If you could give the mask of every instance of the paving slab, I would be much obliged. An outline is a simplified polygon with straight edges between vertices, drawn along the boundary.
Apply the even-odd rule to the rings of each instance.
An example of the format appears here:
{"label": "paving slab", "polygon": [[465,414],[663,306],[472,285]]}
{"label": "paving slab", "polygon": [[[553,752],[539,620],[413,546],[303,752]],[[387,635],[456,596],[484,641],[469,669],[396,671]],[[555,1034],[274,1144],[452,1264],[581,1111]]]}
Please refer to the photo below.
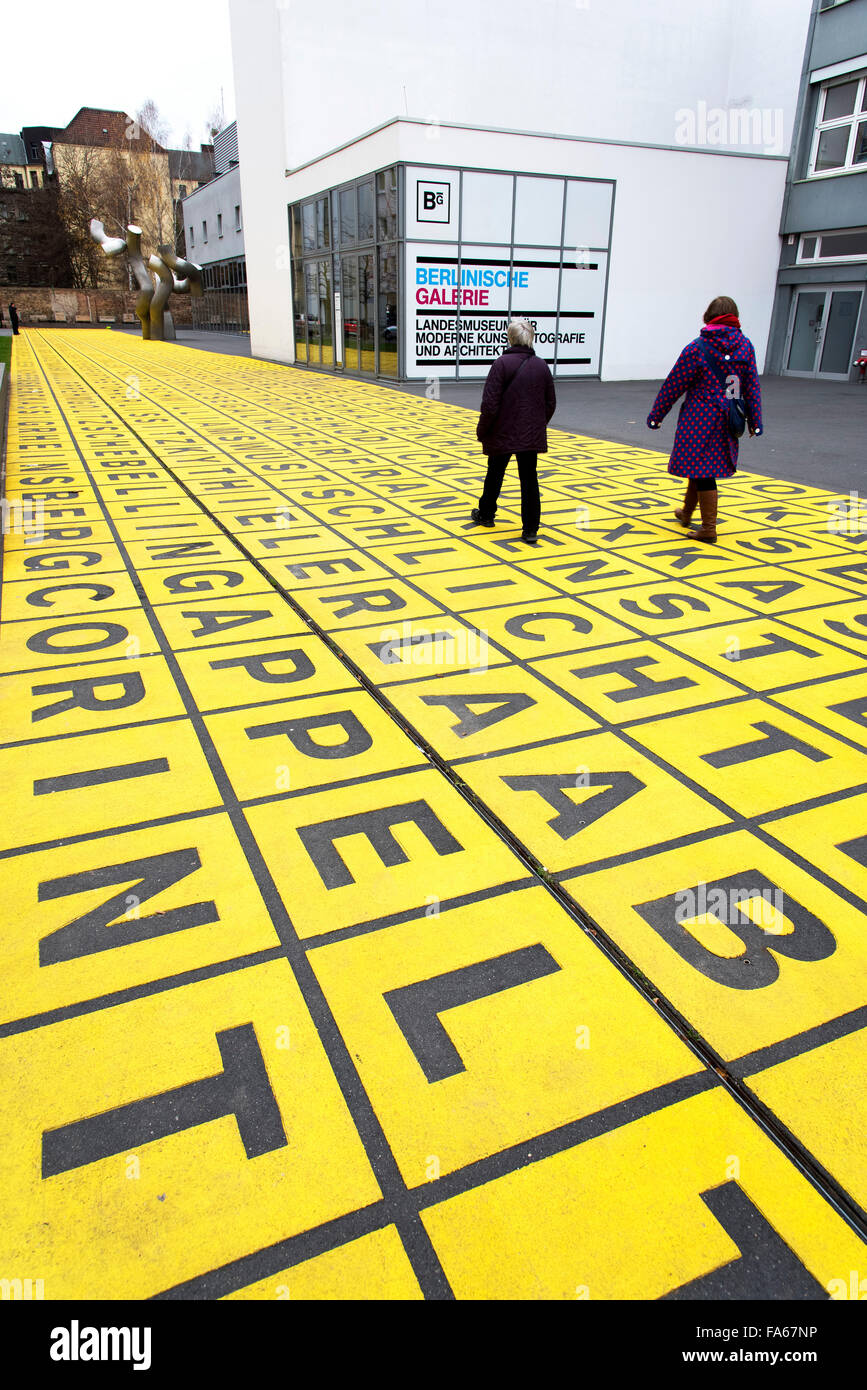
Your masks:
{"label": "paving slab", "polygon": [[840,491],[744,470],[721,489],[720,543],[698,546],[672,517],[680,492],[658,451],[554,429],[543,465],[540,546],[521,544],[518,481],[508,473],[495,529],[471,525],[482,477],[472,414],[449,402],[110,332],[23,331],[12,372],[0,626],[4,1006],[0,1010],[1,1146],[6,1185],[0,1266],[41,1271],[47,1298],[829,1300],[865,1265],[867,993],[867,522]]}

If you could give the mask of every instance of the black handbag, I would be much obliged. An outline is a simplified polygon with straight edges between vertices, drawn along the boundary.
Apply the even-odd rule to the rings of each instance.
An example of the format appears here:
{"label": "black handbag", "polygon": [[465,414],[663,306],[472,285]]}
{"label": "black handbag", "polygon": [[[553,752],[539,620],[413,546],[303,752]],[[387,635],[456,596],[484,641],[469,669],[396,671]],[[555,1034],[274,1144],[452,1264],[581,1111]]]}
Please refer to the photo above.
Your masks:
{"label": "black handbag", "polygon": [[745,432],[747,416],[746,405],[742,395],[736,397],[729,395],[729,376],[734,374],[727,373],[722,365],[718,363],[707,343],[699,338],[699,344],[709,365],[717,376],[725,392],[727,412],[727,427],[729,435],[735,439],[740,439]]}

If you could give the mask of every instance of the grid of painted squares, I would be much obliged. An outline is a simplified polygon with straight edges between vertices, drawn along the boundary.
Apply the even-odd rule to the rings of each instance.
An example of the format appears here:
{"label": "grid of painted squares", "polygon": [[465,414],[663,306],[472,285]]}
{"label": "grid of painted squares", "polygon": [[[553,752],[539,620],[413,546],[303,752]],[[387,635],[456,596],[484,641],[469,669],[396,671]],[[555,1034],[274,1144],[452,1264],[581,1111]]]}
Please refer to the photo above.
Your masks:
{"label": "grid of painted squares", "polygon": [[[857,1221],[867,1193],[863,1156],[867,838],[867,526],[844,498],[743,471],[723,488],[720,544],[700,547],[671,520],[675,486],[659,454],[554,432],[542,467],[543,525],[537,550],[521,545],[516,480],[507,481],[495,530],[470,526],[481,470],[471,414],[436,400],[109,333],[28,333],[16,342],[6,484],[8,528],[2,583],[4,878],[3,1155],[12,1212],[2,1231],[2,1268],[43,1273],[47,1297],[554,1298],[763,1297],[756,1270],[772,1270],[784,1296],[826,1298],[865,1261]],[[715,1072],[653,1005],[665,998],[721,1064]],[[808,1160],[809,1179],[752,1117],[758,1112]],[[613,961],[607,941],[640,973],[641,989]],[[742,1105],[719,1072],[737,1079],[757,1110]]]}

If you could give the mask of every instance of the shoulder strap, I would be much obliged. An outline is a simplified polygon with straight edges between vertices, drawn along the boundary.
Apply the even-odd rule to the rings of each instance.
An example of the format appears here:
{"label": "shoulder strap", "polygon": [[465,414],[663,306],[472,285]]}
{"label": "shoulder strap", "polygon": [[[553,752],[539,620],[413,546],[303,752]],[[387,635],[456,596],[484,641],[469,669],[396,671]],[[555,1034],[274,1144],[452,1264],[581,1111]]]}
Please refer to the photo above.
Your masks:
{"label": "shoulder strap", "polygon": [[728,373],[716,359],[709,346],[705,341],[699,338],[698,340],[699,346],[708,364],[714,372],[724,389],[726,388]]}
{"label": "shoulder strap", "polygon": [[531,356],[529,354],[520,364],[510,377],[503,392],[503,397],[515,380],[517,376],[526,364],[531,360]]}

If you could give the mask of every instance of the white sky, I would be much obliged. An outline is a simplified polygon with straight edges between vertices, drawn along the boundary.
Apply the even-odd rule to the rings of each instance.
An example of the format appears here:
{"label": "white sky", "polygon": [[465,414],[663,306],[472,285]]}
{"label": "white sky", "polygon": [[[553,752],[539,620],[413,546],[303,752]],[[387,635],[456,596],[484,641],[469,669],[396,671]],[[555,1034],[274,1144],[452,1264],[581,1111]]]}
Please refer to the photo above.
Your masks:
{"label": "white sky", "polygon": [[[6,6],[2,25],[4,53],[0,86],[0,132],[18,132],[24,124],[65,126],[82,106],[124,110],[132,116],[147,97],[153,98],[170,130],[169,145],[179,148],[188,129],[195,148],[208,139],[205,118],[219,102],[222,87],[226,122],[234,118],[234,95],[227,0],[181,0],[176,6],[155,6],[147,0],[40,0],[37,20],[28,2]],[[176,26],[170,26],[171,15],[177,16]]]}

